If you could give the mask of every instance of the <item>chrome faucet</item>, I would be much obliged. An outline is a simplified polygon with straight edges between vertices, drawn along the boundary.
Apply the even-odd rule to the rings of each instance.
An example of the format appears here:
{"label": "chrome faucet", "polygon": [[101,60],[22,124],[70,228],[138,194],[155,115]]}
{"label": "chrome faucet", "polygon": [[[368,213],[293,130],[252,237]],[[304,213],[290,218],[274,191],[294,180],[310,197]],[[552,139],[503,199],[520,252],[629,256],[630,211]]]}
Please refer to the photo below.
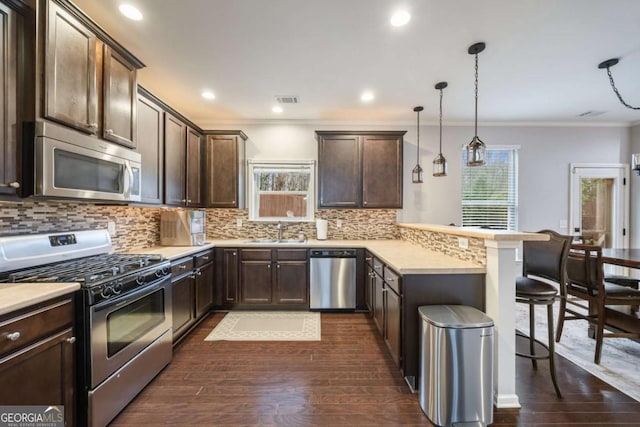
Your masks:
{"label": "chrome faucet", "polygon": [[279,221],[277,225],[278,235],[278,241],[281,241],[282,239],[283,224]]}

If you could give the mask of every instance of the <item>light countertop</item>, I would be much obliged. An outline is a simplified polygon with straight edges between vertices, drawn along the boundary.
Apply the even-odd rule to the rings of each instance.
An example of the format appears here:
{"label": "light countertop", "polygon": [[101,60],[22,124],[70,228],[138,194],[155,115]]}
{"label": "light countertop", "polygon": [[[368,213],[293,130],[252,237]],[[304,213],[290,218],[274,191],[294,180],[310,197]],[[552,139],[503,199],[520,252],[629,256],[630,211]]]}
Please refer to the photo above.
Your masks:
{"label": "light countertop", "polygon": [[0,286],[0,315],[2,315],[35,304],[64,295],[68,294],[80,289],[79,283],[2,283]]}
{"label": "light countertop", "polygon": [[428,224],[404,224],[401,223],[397,226],[408,228],[436,232],[461,236],[500,241],[544,241],[549,240],[549,236],[545,234],[526,232],[515,232],[503,230],[495,230],[470,227],[464,227],[440,225]]}
{"label": "light countertop", "polygon": [[442,253],[426,249],[410,242],[402,240],[308,240],[302,243],[250,243],[245,240],[211,240],[202,246],[175,247],[171,246],[167,247],[158,246],[150,248],[132,251],[137,253],[159,254],[171,260],[194,254],[215,247],[226,247],[249,248],[253,247],[286,248],[366,248],[397,272],[401,274],[482,274],[486,272],[485,267],[471,262],[458,259]]}

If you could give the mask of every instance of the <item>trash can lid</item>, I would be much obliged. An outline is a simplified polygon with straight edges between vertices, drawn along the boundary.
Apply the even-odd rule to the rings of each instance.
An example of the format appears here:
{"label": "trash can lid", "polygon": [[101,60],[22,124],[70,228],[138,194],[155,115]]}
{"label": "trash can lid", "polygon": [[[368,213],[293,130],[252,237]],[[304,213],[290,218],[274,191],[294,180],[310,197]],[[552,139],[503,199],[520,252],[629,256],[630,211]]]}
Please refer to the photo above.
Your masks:
{"label": "trash can lid", "polygon": [[445,328],[473,328],[490,327],[494,325],[493,320],[481,311],[469,306],[459,305],[427,305],[418,307],[419,314],[423,320],[435,326]]}

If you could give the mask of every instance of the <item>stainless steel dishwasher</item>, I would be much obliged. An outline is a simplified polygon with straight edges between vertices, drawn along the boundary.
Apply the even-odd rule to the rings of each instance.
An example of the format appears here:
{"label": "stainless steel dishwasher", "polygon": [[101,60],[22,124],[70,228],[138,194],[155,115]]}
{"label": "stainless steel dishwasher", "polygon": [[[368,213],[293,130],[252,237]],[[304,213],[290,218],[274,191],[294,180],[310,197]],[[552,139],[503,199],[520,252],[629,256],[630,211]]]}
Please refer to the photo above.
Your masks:
{"label": "stainless steel dishwasher", "polygon": [[355,309],[356,303],[356,249],[310,249],[310,309]]}

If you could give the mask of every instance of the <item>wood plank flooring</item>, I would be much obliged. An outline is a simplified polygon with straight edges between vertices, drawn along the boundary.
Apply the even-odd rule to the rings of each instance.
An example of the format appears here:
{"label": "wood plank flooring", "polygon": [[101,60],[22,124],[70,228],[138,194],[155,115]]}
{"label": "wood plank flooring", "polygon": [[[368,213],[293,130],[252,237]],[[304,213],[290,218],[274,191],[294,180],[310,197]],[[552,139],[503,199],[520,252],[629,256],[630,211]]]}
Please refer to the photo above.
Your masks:
{"label": "wood plank flooring", "polygon": [[[112,423],[113,427],[171,425],[182,426],[432,426],[419,407],[418,395],[410,393],[371,320],[363,313],[322,313],[322,342],[205,342],[204,338],[222,318],[225,313],[214,313],[202,322],[175,351],[173,361]],[[540,361],[538,371],[533,370],[529,360],[517,358],[517,391],[522,405],[522,409],[495,409],[494,426],[555,426],[560,425],[583,426],[640,425],[640,404],[558,355],[557,363],[559,384],[564,397],[561,401],[556,398],[546,363]]]}

